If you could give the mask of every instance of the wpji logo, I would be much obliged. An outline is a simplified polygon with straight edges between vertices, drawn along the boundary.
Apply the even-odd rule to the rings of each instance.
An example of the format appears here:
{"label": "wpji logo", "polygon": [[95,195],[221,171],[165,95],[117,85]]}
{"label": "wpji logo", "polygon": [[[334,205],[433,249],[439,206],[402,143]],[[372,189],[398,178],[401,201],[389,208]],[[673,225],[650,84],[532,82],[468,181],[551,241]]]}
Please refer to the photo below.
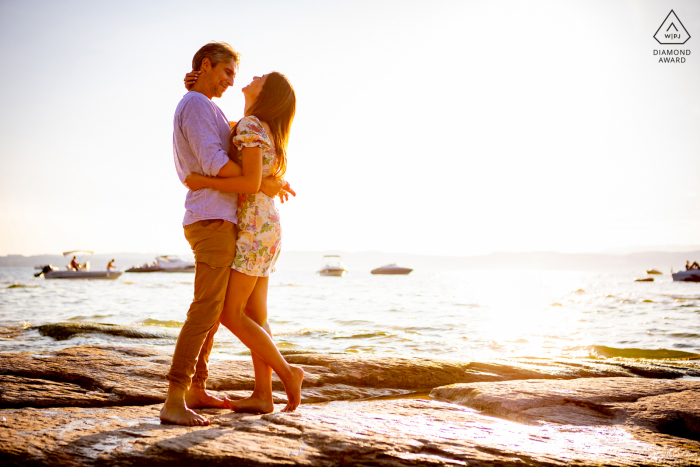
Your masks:
{"label": "wpji logo", "polygon": [[685,44],[690,39],[690,35],[673,10],[672,9],[666,18],[654,35],[654,37],[659,44]]}

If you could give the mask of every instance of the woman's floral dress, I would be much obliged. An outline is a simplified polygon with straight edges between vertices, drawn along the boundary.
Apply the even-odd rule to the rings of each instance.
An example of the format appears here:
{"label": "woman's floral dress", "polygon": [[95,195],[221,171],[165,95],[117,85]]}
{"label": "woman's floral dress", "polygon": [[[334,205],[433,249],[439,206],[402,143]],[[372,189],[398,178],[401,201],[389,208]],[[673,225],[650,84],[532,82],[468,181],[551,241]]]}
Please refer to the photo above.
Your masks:
{"label": "woman's floral dress", "polygon": [[[274,200],[261,192],[253,194],[240,194],[238,198],[238,208],[237,213],[239,230],[236,247],[236,253],[232,268],[237,271],[252,276],[267,277],[274,270],[274,266],[280,252],[281,240],[281,231],[279,213],[274,204]],[[242,118],[237,126],[236,135],[232,138],[232,142],[238,150],[238,164],[242,165],[240,151],[246,147],[260,147],[263,153],[262,168],[262,177],[269,176],[275,162],[276,152],[272,142],[257,117],[251,116]]]}

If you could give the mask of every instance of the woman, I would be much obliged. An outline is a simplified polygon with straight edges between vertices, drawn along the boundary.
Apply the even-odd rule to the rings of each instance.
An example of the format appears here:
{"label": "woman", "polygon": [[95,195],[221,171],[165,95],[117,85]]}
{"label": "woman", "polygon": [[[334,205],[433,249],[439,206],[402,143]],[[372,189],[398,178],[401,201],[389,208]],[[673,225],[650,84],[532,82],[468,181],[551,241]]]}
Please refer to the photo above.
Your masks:
{"label": "woman", "polygon": [[269,278],[280,251],[281,237],[279,214],[272,199],[258,190],[263,177],[270,175],[282,177],[286,169],[286,151],[290,129],[295,113],[296,100],[294,90],[285,76],[276,71],[256,78],[242,90],[245,98],[245,115],[232,130],[230,158],[241,166],[241,174],[230,178],[208,177],[197,174],[188,175],[184,183],[192,190],[207,188],[236,193],[244,192],[256,193],[239,195],[238,212],[239,230],[234,261],[220,322],[228,328],[251,350],[255,372],[256,386],[250,398],[240,401],[228,401],[234,411],[268,413],[273,411],[271,380],[271,370],[275,371],[284,384],[289,403],[282,411],[294,411],[300,402],[303,369],[288,364],[280,354],[271,337],[270,325],[267,321],[267,297]]}

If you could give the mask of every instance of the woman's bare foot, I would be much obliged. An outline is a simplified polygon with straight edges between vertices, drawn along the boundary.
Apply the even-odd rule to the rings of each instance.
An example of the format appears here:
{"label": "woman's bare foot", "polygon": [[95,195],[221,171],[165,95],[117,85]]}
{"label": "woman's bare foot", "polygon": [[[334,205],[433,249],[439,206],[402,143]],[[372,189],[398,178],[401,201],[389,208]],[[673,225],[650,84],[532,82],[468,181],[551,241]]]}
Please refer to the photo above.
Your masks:
{"label": "woman's bare foot", "polygon": [[288,400],[288,403],[282,411],[283,412],[291,412],[296,410],[301,401],[301,389],[304,376],[304,371],[302,368],[290,365],[291,369],[292,377],[289,381],[283,381]]}
{"label": "woman's bare foot", "polygon": [[268,397],[263,397],[253,394],[249,398],[238,400],[228,400],[229,406],[234,412],[249,413],[260,413],[264,414],[273,412],[274,410],[272,395]]}
{"label": "woman's bare foot", "polygon": [[207,426],[211,423],[202,416],[189,409],[183,405],[177,405],[169,406],[166,402],[160,412],[160,419],[162,423],[174,424],[188,426]]}
{"label": "woman's bare foot", "polygon": [[191,386],[185,394],[185,402],[187,407],[191,409],[202,408],[229,408],[229,402],[227,398],[220,399],[207,393],[205,389],[195,386]]}

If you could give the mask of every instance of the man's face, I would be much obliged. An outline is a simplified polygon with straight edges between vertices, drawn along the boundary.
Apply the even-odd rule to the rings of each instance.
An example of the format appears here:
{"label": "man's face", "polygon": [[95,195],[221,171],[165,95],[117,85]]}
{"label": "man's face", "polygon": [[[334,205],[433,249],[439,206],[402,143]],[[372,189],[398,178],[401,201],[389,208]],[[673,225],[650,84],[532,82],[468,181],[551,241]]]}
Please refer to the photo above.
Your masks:
{"label": "man's face", "polygon": [[212,68],[211,68],[209,80],[210,83],[212,96],[220,98],[227,89],[234,84],[234,79],[237,71],[237,67],[233,60],[228,61],[223,61],[218,63]]}

